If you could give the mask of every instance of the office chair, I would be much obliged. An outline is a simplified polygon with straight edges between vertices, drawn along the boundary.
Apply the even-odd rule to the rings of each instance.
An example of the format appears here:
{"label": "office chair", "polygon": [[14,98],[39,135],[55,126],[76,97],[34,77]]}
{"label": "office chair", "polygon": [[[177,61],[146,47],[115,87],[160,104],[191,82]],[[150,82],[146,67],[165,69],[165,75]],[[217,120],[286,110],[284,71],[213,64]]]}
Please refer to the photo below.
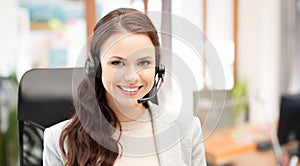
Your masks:
{"label": "office chair", "polygon": [[[83,77],[85,73],[83,68],[67,68],[55,69],[33,69],[25,73],[22,78],[19,85],[18,100],[18,114],[17,116],[19,124],[19,136],[20,166],[38,166],[42,165],[43,137],[44,129],[61,121],[68,119],[73,115],[75,111],[72,100],[72,85],[76,90],[77,85]],[[72,81],[73,73],[76,74],[76,81]]]}

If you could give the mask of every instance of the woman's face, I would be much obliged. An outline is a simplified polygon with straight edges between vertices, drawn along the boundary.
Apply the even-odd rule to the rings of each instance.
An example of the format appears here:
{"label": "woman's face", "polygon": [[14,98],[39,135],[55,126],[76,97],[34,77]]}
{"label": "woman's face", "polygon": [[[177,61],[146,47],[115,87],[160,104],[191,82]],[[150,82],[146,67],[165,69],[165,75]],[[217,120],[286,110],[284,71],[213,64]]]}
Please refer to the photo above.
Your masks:
{"label": "woman's face", "polygon": [[103,45],[101,49],[102,54],[100,58],[101,59],[102,73],[102,78],[103,84],[106,90],[106,95],[109,103],[112,103],[116,105],[139,106],[137,100],[145,96],[152,88],[154,84],[155,68],[155,48],[150,38],[146,35],[141,34],[137,34],[119,33],[111,36]]}

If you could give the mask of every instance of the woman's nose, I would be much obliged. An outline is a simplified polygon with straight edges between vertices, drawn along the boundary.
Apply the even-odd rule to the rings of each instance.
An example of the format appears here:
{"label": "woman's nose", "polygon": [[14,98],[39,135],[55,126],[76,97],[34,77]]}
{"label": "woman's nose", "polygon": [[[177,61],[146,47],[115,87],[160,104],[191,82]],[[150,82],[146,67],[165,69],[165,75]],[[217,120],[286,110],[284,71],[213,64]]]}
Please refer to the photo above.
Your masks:
{"label": "woman's nose", "polygon": [[130,84],[136,83],[138,81],[139,77],[139,75],[137,69],[134,67],[132,66],[128,68],[125,72],[124,77],[125,81],[129,83]]}

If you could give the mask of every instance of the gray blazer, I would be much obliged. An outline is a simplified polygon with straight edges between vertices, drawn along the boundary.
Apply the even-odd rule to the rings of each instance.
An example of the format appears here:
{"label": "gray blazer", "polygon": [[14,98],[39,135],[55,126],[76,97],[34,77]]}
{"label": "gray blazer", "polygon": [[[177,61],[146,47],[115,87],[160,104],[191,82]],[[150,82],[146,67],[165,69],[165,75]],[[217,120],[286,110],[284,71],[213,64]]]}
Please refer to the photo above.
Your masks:
{"label": "gray blazer", "polygon": [[[206,166],[205,152],[203,142],[200,122],[198,118],[192,115],[179,117],[169,111],[169,112],[158,106],[150,103],[150,107],[151,113],[153,120],[153,124],[156,143],[156,147],[158,154],[160,165],[165,166]],[[44,133],[44,140],[43,163],[44,166],[63,166],[64,158],[59,147],[59,138],[62,130],[69,120],[59,123],[46,129]]]}

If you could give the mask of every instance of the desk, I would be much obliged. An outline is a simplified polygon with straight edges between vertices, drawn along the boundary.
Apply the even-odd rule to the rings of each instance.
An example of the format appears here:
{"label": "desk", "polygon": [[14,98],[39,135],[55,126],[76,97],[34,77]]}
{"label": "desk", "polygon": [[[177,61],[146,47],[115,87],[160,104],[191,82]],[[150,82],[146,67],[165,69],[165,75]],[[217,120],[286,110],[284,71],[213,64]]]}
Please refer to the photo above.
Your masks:
{"label": "desk", "polygon": [[[278,166],[276,162],[276,158],[274,152],[270,150],[266,150],[268,151],[254,151],[242,153],[235,156],[231,158],[228,164],[232,166],[254,166],[252,165],[259,166]],[[288,156],[286,156],[286,160],[285,165],[287,165],[288,161]],[[300,162],[298,162],[297,166],[300,166]],[[217,164],[213,164],[211,165],[215,165]]]}
{"label": "desk", "polygon": [[[256,125],[250,124],[246,124],[238,127],[235,127],[223,129],[219,129],[212,132],[203,129],[204,143],[206,150],[207,161],[212,165],[223,165],[227,164],[235,166],[271,166],[277,166],[275,153],[271,150],[259,151],[256,150],[256,142],[270,139],[269,138],[269,134],[264,127]],[[237,140],[237,142],[233,141]]]}
{"label": "desk", "polygon": [[250,151],[252,152],[247,152],[239,154],[231,158],[229,162],[227,162],[231,165],[238,166],[254,166],[252,165],[259,166],[277,166],[276,159],[276,158],[273,152],[271,151]]}

